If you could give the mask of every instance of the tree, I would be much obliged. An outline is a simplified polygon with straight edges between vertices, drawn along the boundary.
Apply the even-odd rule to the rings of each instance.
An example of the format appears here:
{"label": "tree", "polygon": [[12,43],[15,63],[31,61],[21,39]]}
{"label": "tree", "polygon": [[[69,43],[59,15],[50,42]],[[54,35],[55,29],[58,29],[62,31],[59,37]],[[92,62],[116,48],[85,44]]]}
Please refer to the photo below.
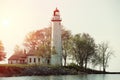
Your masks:
{"label": "tree", "polygon": [[16,45],[14,48],[14,55],[17,55],[24,54],[23,50],[21,49],[19,45]]}
{"label": "tree", "polygon": [[98,53],[98,45],[96,49],[96,55],[95,53],[91,61],[93,66],[94,67],[98,66],[101,72],[102,62],[101,54]]}
{"label": "tree", "polygon": [[98,54],[97,52],[99,60],[100,61],[98,61],[101,66],[102,63],[103,71],[104,72],[106,72],[106,67],[108,67],[108,62],[110,58],[113,53],[113,52],[109,47],[108,43],[107,42],[103,42],[100,44],[98,44],[98,50],[97,48],[98,52],[97,50]]}
{"label": "tree", "polygon": [[24,43],[25,49],[26,47],[28,51],[33,50],[35,50],[36,46],[38,42],[37,38],[35,34],[37,32],[34,31],[29,33],[26,35],[23,45]]}
{"label": "tree", "polygon": [[68,54],[69,53],[70,53],[72,45],[71,44],[71,40],[72,36],[70,31],[63,29],[62,30],[62,44],[63,56],[64,62],[64,66],[66,66],[66,62]]}
{"label": "tree", "polygon": [[47,28],[46,28],[39,30],[28,33],[25,38],[24,43],[23,43],[26,48],[27,48],[28,52],[31,51],[32,51],[36,50],[39,45],[44,44],[50,44],[51,36],[51,27]]}
{"label": "tree", "polygon": [[37,54],[42,56],[48,58],[50,57],[51,49],[51,27],[47,28],[45,28],[41,30],[36,31],[35,35],[36,35],[37,38],[38,36],[37,41],[38,39],[38,43],[37,46],[38,44],[36,51],[34,51],[38,53]]}
{"label": "tree", "polygon": [[46,60],[49,60],[50,59],[51,47],[51,27],[47,27],[49,28],[46,28],[39,30],[31,32],[27,35],[24,42],[24,46],[27,48],[27,52],[32,52],[38,56],[40,56],[46,58]]}
{"label": "tree", "polygon": [[0,41],[0,61],[4,60],[6,57],[5,58],[6,55],[4,51],[4,47],[2,41]]}
{"label": "tree", "polygon": [[74,56],[77,62],[80,66],[81,68],[85,67],[86,70],[87,66],[87,65],[89,61],[90,61],[92,57],[95,53],[95,46],[94,39],[88,34],[85,33],[81,34],[76,34],[73,38],[73,52],[74,50],[73,55]]}

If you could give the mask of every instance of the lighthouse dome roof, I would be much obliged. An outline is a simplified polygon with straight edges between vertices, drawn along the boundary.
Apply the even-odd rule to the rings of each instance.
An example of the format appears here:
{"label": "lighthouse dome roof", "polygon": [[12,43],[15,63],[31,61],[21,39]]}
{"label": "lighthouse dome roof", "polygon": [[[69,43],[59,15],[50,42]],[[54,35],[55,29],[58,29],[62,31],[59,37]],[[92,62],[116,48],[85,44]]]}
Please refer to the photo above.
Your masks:
{"label": "lighthouse dome roof", "polygon": [[55,12],[59,12],[59,10],[57,8],[53,11]]}

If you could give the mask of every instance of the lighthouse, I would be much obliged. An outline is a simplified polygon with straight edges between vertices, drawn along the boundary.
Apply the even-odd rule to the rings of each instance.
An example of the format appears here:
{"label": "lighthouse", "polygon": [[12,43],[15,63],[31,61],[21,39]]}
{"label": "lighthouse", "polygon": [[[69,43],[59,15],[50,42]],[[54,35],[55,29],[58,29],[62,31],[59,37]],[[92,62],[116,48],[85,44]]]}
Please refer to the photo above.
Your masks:
{"label": "lighthouse", "polygon": [[51,40],[52,38],[51,43],[51,65],[55,65],[62,66],[62,46],[61,33],[61,21],[62,21],[60,17],[60,13],[58,9],[56,8],[53,13],[53,16],[51,20],[52,24],[52,31],[51,38],[52,36]]}

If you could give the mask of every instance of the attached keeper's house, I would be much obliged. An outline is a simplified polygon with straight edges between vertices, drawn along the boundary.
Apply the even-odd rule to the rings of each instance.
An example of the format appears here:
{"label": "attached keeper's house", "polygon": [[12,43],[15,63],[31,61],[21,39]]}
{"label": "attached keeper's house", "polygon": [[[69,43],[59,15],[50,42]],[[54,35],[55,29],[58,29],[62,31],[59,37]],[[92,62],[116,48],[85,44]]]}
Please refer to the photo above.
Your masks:
{"label": "attached keeper's house", "polygon": [[15,54],[11,56],[8,60],[8,64],[49,64],[49,60],[47,60],[44,56],[44,58],[40,56],[36,56],[35,54],[29,53],[26,54],[25,52],[24,54],[22,53],[20,54]]}

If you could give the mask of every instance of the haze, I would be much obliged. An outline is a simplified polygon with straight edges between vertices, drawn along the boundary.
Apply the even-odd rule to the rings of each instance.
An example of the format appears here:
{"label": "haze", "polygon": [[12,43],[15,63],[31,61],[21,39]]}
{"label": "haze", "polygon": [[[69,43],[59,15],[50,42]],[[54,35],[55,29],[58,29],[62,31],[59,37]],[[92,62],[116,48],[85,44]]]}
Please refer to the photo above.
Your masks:
{"label": "haze", "polygon": [[[60,11],[62,19],[63,20],[62,23],[64,26],[66,28],[72,31],[73,34],[78,33],[84,33],[82,32],[88,33],[93,37],[97,43],[100,43],[102,41],[108,41],[110,45],[110,46],[114,51],[114,55],[111,59],[109,65],[110,67],[106,70],[111,71],[120,71],[120,57],[119,59],[120,53],[120,6],[120,0],[0,0],[0,41],[1,39],[4,44],[5,48],[5,50],[7,53],[7,57],[8,57],[12,54],[13,54],[14,47],[17,43],[17,45],[22,45],[23,40],[24,42],[25,35],[31,31],[47,27],[50,25],[50,21],[52,16],[53,11],[57,6]],[[7,59],[6,61],[3,62],[7,62]]]}

